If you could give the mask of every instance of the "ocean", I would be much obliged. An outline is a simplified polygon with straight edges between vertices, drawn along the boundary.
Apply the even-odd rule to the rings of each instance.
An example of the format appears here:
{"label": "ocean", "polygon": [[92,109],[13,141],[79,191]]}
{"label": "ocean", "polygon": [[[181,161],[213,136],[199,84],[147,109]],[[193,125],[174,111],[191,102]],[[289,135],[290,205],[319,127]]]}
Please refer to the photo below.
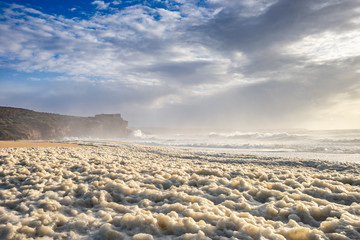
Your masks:
{"label": "ocean", "polygon": [[322,160],[360,162],[360,129],[352,130],[336,130],[322,131],[300,130],[274,131],[256,131],[252,132],[240,131],[206,130],[144,129],[136,129],[129,138],[123,140],[134,143],[167,146],[178,148],[202,150],[224,153],[230,153],[245,154],[269,157],[286,157],[308,159],[317,159]]}

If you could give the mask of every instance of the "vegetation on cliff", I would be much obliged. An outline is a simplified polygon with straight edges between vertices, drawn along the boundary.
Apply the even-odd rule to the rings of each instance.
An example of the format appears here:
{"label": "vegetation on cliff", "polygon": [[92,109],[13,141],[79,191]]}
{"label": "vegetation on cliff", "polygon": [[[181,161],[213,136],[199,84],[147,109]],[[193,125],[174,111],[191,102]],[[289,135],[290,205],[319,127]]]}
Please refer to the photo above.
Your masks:
{"label": "vegetation on cliff", "polygon": [[120,114],[103,114],[92,117],[79,117],[62,115],[58,114],[37,112],[25,109],[8,107],[0,107],[0,140],[34,140],[57,139],[62,139],[66,137],[76,137],[83,138],[87,137],[94,138],[115,138],[128,136],[129,132],[127,121],[123,120]]}

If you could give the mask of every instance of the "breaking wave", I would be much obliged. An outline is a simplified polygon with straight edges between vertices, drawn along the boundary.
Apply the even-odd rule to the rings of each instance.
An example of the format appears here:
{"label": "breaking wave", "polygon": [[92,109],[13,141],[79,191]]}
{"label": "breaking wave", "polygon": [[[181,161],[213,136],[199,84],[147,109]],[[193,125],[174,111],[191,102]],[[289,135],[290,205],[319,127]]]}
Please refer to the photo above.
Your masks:
{"label": "breaking wave", "polygon": [[288,132],[284,131],[274,132],[245,132],[237,131],[229,132],[213,131],[191,132],[184,133],[180,131],[168,133],[146,131],[146,133],[139,129],[132,131],[129,141],[136,143],[184,148],[198,148],[210,149],[216,151],[237,151],[240,153],[268,152],[277,153],[298,153],[300,157],[309,153],[324,154],[335,154],[341,157],[342,154],[360,154],[360,131],[310,131]]}
{"label": "breaking wave", "polygon": [[139,129],[132,131],[131,135],[130,136],[130,137],[137,138],[142,138],[144,135],[140,129]]}
{"label": "breaking wave", "polygon": [[276,140],[283,139],[287,139],[291,140],[295,139],[306,138],[306,136],[304,135],[290,134],[286,132],[263,133],[255,132],[249,132],[245,133],[236,131],[237,132],[227,133],[219,133],[213,132],[209,133],[209,137],[212,138],[218,138],[239,139],[267,139],[271,140],[272,139]]}

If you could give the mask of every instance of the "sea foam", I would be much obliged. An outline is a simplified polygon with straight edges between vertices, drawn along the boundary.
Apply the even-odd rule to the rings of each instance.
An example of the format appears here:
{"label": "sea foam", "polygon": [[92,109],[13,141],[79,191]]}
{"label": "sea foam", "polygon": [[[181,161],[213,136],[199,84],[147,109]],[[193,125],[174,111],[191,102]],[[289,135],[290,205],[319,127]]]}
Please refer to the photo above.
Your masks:
{"label": "sea foam", "polygon": [[158,147],[133,145],[105,146],[101,143],[92,142],[81,148],[18,148],[0,149],[0,239],[29,239],[33,238],[54,239],[281,239],[360,239],[360,167],[356,164],[310,160],[290,159],[192,151]]}

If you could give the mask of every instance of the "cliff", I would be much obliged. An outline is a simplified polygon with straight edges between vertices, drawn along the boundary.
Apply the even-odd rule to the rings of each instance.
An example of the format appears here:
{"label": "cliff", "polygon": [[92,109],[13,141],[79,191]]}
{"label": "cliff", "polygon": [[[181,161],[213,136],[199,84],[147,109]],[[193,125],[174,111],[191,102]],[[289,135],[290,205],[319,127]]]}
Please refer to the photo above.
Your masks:
{"label": "cliff", "polygon": [[25,109],[8,107],[0,107],[0,140],[37,140],[62,139],[66,137],[91,138],[99,138],[104,139],[125,137],[131,132],[128,128],[128,122],[123,119],[120,114],[102,114],[91,117],[79,117],[48,113],[43,113]]}

